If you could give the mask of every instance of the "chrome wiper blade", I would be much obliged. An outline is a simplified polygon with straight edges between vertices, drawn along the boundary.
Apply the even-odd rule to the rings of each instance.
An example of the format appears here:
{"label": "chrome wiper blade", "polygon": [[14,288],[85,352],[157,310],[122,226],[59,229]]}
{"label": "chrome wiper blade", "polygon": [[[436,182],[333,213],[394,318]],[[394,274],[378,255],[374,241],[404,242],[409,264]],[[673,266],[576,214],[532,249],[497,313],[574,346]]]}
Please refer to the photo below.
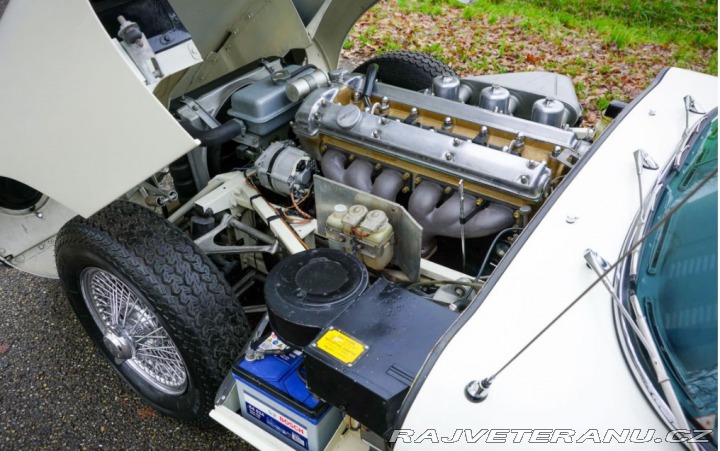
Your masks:
{"label": "chrome wiper blade", "polygon": [[654,340],[647,320],[635,294],[630,295],[630,301],[634,311],[636,319],[632,318],[620,299],[616,291],[608,279],[606,269],[611,266],[593,250],[589,249],[584,252],[585,259],[588,264],[598,276],[609,293],[615,305],[635,334],[636,338],[641,342],[648,355],[656,374],[656,380],[662,389],[671,411],[677,422],[676,426],[681,429],[689,430],[689,426],[676,394],[668,376],[666,369],[657,346]]}
{"label": "chrome wiper blade", "polygon": [[[652,192],[645,201],[638,214],[638,216],[633,225],[631,235],[632,236],[631,241],[633,243],[642,236],[649,215],[654,211],[658,196],[665,185],[662,181],[658,181]],[[639,260],[639,248],[636,248],[634,252],[630,256],[629,275],[631,281],[635,282],[638,274]]]}
{"label": "chrome wiper blade", "polygon": [[[686,151],[690,148],[689,143],[692,137],[702,129],[705,122],[709,116],[706,113],[702,118],[695,123],[691,130],[687,125],[677,146],[673,153],[674,157],[673,168],[678,169],[682,161],[682,158]],[[689,112],[686,116],[686,123],[689,119]]]}
{"label": "chrome wiper blade", "polygon": [[[690,430],[687,420],[661,358],[657,346],[653,340],[647,319],[641,307],[637,297],[634,293],[630,295],[630,302],[635,314],[637,321],[637,325],[651,345],[648,348],[646,345],[646,350],[656,374],[656,378],[657,382],[661,387],[669,407],[673,414],[677,423],[676,427],[680,429]],[[689,442],[688,444],[692,450],[699,450],[698,444]]]}
{"label": "chrome wiper blade", "polygon": [[642,174],[644,169],[657,170],[659,166],[644,149],[637,149],[634,153],[634,158],[636,169],[636,174],[638,182],[638,187],[640,202],[640,215],[642,222],[645,219],[644,212],[645,201],[642,186]]}

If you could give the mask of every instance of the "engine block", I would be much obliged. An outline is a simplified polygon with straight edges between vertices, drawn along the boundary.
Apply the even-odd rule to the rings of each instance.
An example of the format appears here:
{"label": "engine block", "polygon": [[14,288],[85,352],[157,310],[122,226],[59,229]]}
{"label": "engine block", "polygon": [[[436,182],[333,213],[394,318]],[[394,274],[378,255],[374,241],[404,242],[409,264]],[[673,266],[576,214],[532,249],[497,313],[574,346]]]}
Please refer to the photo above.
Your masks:
{"label": "engine block", "polygon": [[316,89],[305,100],[296,115],[294,130],[302,142],[302,147],[321,161],[324,174],[333,179],[392,200],[401,191],[414,191],[423,181],[432,181],[446,191],[457,189],[459,182],[463,181],[465,191],[476,196],[478,204],[488,199],[514,208],[541,203],[552,179],[562,174],[565,168],[554,156],[564,149],[576,150],[580,143],[573,132],[450,100],[377,83],[373,92],[371,108],[366,108],[352,86],[352,79],[345,83],[335,83],[329,87]]}

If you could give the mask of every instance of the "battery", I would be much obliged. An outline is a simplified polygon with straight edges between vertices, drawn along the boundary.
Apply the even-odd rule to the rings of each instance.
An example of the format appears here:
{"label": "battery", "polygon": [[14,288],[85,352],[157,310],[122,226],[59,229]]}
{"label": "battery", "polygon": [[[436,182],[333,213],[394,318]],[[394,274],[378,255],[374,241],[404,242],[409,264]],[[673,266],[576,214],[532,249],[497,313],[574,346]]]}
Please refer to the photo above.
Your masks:
{"label": "battery", "polygon": [[[303,357],[298,350],[280,355],[269,355],[260,360],[250,361],[243,358],[233,368],[233,374],[236,379],[242,416],[292,447],[298,450],[318,451],[323,450],[337,429],[342,419],[340,411],[315,397],[308,390],[304,380]],[[260,344],[259,349],[288,350],[278,339],[275,334],[271,334]]]}

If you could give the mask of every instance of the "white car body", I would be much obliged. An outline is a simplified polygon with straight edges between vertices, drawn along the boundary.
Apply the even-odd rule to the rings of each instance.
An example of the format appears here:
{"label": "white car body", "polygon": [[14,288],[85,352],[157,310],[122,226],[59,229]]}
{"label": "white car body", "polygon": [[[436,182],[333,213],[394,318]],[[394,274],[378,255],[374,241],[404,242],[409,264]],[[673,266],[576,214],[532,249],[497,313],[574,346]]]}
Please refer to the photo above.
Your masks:
{"label": "white car body", "polygon": [[[603,438],[608,430],[640,429],[657,431],[655,438],[664,438],[670,429],[653,408],[630,371],[617,337],[611,296],[602,284],[598,284],[575,306],[494,381],[484,402],[475,405],[465,399],[463,389],[470,381],[491,376],[597,278],[582,256],[586,249],[593,249],[610,262],[618,258],[632,222],[639,208],[637,177],[632,152],[643,148],[661,165],[669,159],[682,136],[685,126],[684,96],[690,94],[709,110],[717,106],[718,84],[716,77],[670,68],[606,137],[552,206],[488,292],[482,304],[449,342],[433,366],[411,407],[402,427],[420,432],[433,428],[443,437],[452,437],[456,429],[563,429],[576,431],[575,439],[587,431],[598,430]],[[653,187],[657,173],[646,170],[643,174],[643,192],[648,193]],[[684,445],[663,442],[645,444],[654,449],[677,449]],[[571,448],[597,446],[592,438],[582,443],[566,444]],[[406,444],[398,442],[395,449],[405,449]],[[529,446],[528,434],[520,446]]]}
{"label": "white car body", "polygon": [[[415,431],[414,439],[427,430],[435,430],[437,438],[452,438],[458,430],[562,429],[583,432],[631,429],[655,430],[662,439],[672,427],[653,408],[630,370],[617,337],[611,297],[600,284],[493,381],[487,400],[478,404],[467,401],[464,388],[471,381],[491,376],[597,278],[586,265],[582,253],[590,247],[611,262],[617,257],[639,207],[633,151],[643,148],[658,162],[668,161],[685,128],[684,96],[691,95],[708,110],[717,106],[718,78],[679,69],[669,69],[654,84],[594,146],[568,184],[549,201],[531,223],[526,237],[490,280],[480,307],[464,313],[428,360],[403,409],[402,429]],[[166,109],[168,100],[267,54],[283,54],[298,44],[307,51],[308,59],[322,69],[335,67],[342,40],[350,27],[374,1],[349,2],[319,1],[315,17],[306,28],[297,17],[284,15],[288,23],[277,29],[277,38],[247,50],[246,41],[272,18],[295,8],[287,1],[248,2],[176,0],[172,2],[194,39],[166,57],[167,79],[149,87],[115,40],[110,40],[86,0],[69,0],[64,2],[11,0],[0,22],[0,52],[5,70],[0,71],[0,96],[7,108],[1,109],[0,176],[12,177],[46,194],[40,209],[19,214],[0,210],[0,257],[12,254],[14,267],[45,276],[56,276],[52,251],[53,238],[60,226],[76,214],[88,217],[197,145]],[[257,448],[276,449],[285,446],[268,433],[219,407],[211,415]],[[439,447],[431,434],[420,441],[397,440],[394,448]],[[332,440],[329,449],[363,445],[359,440]],[[657,174],[645,171],[642,180],[644,194],[652,188]],[[656,449],[679,449],[682,444],[655,441],[644,445]],[[560,443],[572,448],[597,446],[592,438],[582,443]],[[237,37],[225,38],[242,21],[249,23]],[[219,13],[228,23],[212,23]],[[460,440],[454,446],[477,446]],[[486,437],[479,440],[485,446],[492,444]],[[527,435],[520,447],[530,446]]]}

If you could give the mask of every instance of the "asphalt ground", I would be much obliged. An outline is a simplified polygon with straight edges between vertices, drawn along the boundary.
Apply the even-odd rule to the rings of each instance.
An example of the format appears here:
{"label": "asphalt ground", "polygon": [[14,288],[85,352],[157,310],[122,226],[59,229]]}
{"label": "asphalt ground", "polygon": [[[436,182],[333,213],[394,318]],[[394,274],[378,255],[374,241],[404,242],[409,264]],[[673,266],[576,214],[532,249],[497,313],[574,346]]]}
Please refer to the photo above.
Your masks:
{"label": "asphalt ground", "polygon": [[182,449],[195,450],[254,449],[220,426],[204,430],[158,414],[144,403],[118,376],[86,335],[66,300],[59,281],[35,277],[7,267],[0,266],[0,449]]}

